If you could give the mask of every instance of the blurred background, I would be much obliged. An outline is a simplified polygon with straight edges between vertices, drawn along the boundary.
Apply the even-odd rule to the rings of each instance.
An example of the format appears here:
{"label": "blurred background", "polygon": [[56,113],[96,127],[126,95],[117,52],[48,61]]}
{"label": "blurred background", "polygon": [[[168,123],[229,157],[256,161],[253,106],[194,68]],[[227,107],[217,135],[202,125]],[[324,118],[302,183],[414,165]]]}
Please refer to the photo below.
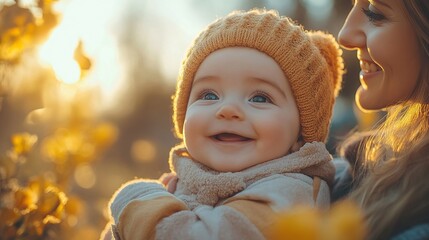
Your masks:
{"label": "blurred background", "polygon": [[[246,10],[257,7],[278,10],[280,14],[290,16],[310,30],[325,30],[336,36],[351,6],[351,1],[317,0],[178,0],[174,1],[124,0],[0,0],[0,229],[1,239],[96,239],[107,222],[107,204],[110,197],[122,183],[135,178],[159,178],[161,174],[168,171],[168,154],[171,147],[180,142],[172,134],[171,112],[171,100],[181,60],[192,40],[208,23],[235,10]],[[359,84],[358,77],[359,67],[354,53],[345,51],[346,71],[342,90],[335,107],[327,148],[334,154],[337,146],[353,128],[367,129],[380,116],[358,112],[354,104],[354,93]]]}

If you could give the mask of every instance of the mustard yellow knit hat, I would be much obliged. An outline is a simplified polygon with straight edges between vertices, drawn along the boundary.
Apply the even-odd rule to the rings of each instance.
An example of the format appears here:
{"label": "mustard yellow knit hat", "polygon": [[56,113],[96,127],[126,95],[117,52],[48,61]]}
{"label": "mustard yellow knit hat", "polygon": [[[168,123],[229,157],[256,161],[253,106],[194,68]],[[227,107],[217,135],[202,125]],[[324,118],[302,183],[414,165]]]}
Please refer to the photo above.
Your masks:
{"label": "mustard yellow knit hat", "polygon": [[215,21],[200,33],[188,50],[181,67],[176,88],[176,92],[173,99],[173,119],[176,136],[182,138],[183,127],[189,98],[194,76],[201,63],[208,55],[217,50],[229,47],[247,47],[259,50],[273,58],[280,66],[289,82],[297,103],[300,119],[302,137],[305,142],[320,141],[324,142],[327,137],[335,99],[341,86],[343,71],[343,61],[341,56],[342,52],[332,35],[318,31],[314,32],[308,32],[288,18],[279,16],[277,12],[260,9],[254,9],[246,12],[236,11]]}

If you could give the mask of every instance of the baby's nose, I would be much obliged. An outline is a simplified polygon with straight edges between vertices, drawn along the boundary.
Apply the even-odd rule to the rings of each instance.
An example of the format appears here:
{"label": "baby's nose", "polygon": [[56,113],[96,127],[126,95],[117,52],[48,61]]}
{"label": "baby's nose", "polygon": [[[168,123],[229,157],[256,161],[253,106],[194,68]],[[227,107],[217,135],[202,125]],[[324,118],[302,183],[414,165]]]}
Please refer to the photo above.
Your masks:
{"label": "baby's nose", "polygon": [[239,104],[227,103],[223,103],[219,108],[216,114],[216,116],[218,119],[237,120],[241,120],[244,118],[244,114],[240,106],[237,105]]}

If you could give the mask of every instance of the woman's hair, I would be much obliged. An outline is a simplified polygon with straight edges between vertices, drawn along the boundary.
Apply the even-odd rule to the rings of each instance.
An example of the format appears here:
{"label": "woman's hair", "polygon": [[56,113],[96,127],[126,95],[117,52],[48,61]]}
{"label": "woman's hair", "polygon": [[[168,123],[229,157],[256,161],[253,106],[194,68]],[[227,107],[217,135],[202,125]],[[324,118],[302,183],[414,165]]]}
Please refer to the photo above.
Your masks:
{"label": "woman's hair", "polygon": [[404,3],[405,10],[411,22],[415,27],[415,29],[419,37],[420,42],[426,54],[429,55],[429,34],[428,30],[429,26],[429,19],[428,15],[429,7],[429,3],[424,0],[412,0],[410,1],[403,1]]}
{"label": "woman's hair", "polygon": [[387,239],[393,235],[415,224],[429,220],[429,88],[429,0],[403,0],[404,10],[415,30],[421,45],[422,68],[416,88],[408,100],[389,108],[384,121],[378,125],[374,131],[358,135],[359,141],[355,141],[356,137],[351,138],[343,144],[343,155],[353,155],[358,166],[356,173],[357,186],[351,197],[361,205],[365,213],[369,230],[368,239]]}

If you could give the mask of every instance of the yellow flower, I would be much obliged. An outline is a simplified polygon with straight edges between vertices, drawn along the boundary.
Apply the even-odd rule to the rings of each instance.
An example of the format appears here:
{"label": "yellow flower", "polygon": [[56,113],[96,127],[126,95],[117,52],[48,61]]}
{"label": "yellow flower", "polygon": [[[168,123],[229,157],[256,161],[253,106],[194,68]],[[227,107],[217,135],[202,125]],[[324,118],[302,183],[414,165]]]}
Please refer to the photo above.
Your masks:
{"label": "yellow flower", "polygon": [[342,201],[332,206],[331,210],[330,210],[328,219],[329,223],[327,227],[325,233],[326,235],[325,240],[361,240],[365,238],[366,231],[366,227],[363,214],[360,210],[356,204],[350,201]]}
{"label": "yellow flower", "polygon": [[5,239],[39,239],[45,232],[47,226],[51,224],[59,224],[64,219],[65,213],[64,208],[67,201],[67,198],[64,193],[51,183],[42,177],[38,177],[31,180],[26,187],[23,187],[13,190],[14,202],[13,206],[7,207],[5,206],[0,209],[0,232],[1,236],[11,236]]}
{"label": "yellow flower", "polygon": [[54,189],[50,186],[40,197],[38,204],[39,204],[38,212],[44,215],[48,215],[54,212],[59,206],[61,204],[58,190]]}
{"label": "yellow flower", "polygon": [[27,133],[18,133],[20,134],[16,134],[12,135],[11,140],[13,147],[13,152],[17,154],[17,155],[21,155],[29,153],[32,149],[34,145],[37,141],[37,137],[38,136]]}
{"label": "yellow flower", "polygon": [[93,158],[94,154],[94,147],[84,138],[83,131],[73,130],[62,128],[56,131],[53,135],[45,139],[42,145],[42,152],[56,163],[59,164],[63,164],[69,161],[84,162],[88,161]]}
{"label": "yellow flower", "polygon": [[59,163],[63,163],[67,161],[68,154],[64,146],[60,141],[53,137],[48,137],[43,141],[42,146],[42,150],[43,154],[53,160],[54,162]]}
{"label": "yellow flower", "polygon": [[0,34],[1,38],[0,47],[0,60],[13,61],[17,59],[22,52],[32,45],[32,41],[34,33],[35,27],[35,19],[29,9],[21,7],[17,4],[14,4],[10,6],[4,6],[0,11]]}
{"label": "yellow flower", "polygon": [[291,239],[308,240],[312,240],[319,239],[320,235],[320,224],[321,216],[317,209],[307,206],[296,206],[290,211],[286,211],[279,214],[278,218],[270,231],[270,239],[275,240]]}
{"label": "yellow flower", "polygon": [[45,224],[52,223],[59,223],[65,213],[64,212],[64,208],[67,202],[67,197],[63,192],[50,182],[42,178],[36,178],[29,182],[29,188],[38,194],[37,208],[33,212],[34,217],[39,220]]}
{"label": "yellow flower", "polygon": [[57,224],[61,222],[65,215],[65,206],[68,200],[65,194],[57,189],[58,188],[49,188],[45,193],[43,199],[44,200],[39,203],[41,204],[40,208],[40,212],[44,214],[46,214],[43,219],[43,223],[46,224],[50,223],[51,224]]}
{"label": "yellow flower", "polygon": [[19,210],[24,214],[25,214],[37,208],[36,204],[38,199],[37,193],[35,192],[31,189],[27,187],[25,188],[20,188],[15,191],[14,195],[15,199],[14,198],[15,202],[14,207]]}
{"label": "yellow flower", "polygon": [[93,128],[90,134],[90,139],[100,148],[104,148],[110,146],[116,139],[118,134],[118,130],[117,129],[114,125],[107,123],[101,123]]}
{"label": "yellow flower", "polygon": [[89,162],[95,160],[100,153],[107,147],[111,145],[116,139],[118,133],[116,127],[107,123],[102,123],[94,127],[88,126],[83,127],[81,126],[77,126],[70,128],[63,128],[59,129],[52,135],[45,139],[42,145],[42,152],[56,163],[59,164],[63,164],[69,161],[73,162],[76,165]]}
{"label": "yellow flower", "polygon": [[332,207],[329,211],[325,212],[312,206],[297,206],[283,212],[278,215],[278,218],[273,226],[269,231],[269,239],[277,240],[284,239],[315,240],[365,240],[366,228],[363,215],[359,207],[354,203],[350,201],[342,201],[332,206]]}

